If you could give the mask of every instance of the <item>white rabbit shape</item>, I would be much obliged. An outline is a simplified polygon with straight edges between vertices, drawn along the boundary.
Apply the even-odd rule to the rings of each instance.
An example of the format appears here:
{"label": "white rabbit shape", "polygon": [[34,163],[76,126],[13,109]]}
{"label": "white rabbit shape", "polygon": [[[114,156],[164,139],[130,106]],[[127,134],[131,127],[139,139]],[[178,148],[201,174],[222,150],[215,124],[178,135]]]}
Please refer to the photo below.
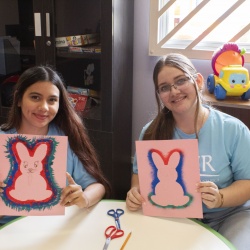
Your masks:
{"label": "white rabbit shape", "polygon": [[20,201],[34,200],[39,201],[46,199],[50,197],[53,191],[47,190],[47,184],[45,179],[40,174],[43,169],[43,165],[41,161],[45,158],[47,150],[47,144],[42,144],[38,146],[33,156],[34,157],[30,156],[29,151],[23,143],[19,142],[16,145],[17,153],[20,159],[20,163],[19,167],[21,174],[16,180],[14,184],[15,189],[10,191],[10,195],[14,198]]}
{"label": "white rabbit shape", "polygon": [[182,186],[177,182],[178,174],[176,170],[180,160],[180,153],[175,151],[170,156],[166,166],[162,158],[158,153],[154,152],[152,154],[152,158],[156,167],[158,170],[157,176],[159,180],[155,187],[155,195],[151,195],[151,200],[155,203],[161,206],[166,206],[170,205],[177,206],[182,206],[188,203],[189,197],[185,195]]}

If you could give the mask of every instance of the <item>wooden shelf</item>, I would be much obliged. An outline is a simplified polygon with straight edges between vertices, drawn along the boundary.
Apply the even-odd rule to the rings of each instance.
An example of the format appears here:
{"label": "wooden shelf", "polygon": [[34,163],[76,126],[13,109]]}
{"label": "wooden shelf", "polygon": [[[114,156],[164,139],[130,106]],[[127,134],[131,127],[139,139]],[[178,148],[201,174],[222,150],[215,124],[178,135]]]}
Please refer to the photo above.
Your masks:
{"label": "wooden shelf", "polygon": [[219,106],[232,108],[249,109],[250,109],[250,100],[241,100],[240,97],[232,97],[230,96],[225,98],[227,99],[223,100],[217,100],[214,95],[209,93],[208,90],[205,90],[203,93],[204,100],[210,103],[215,106]]}
{"label": "wooden shelf", "polygon": [[101,53],[97,53],[83,52],[75,52],[61,51],[57,51],[57,56],[63,58],[81,58],[85,59],[83,58],[90,59],[100,59],[101,57]]}

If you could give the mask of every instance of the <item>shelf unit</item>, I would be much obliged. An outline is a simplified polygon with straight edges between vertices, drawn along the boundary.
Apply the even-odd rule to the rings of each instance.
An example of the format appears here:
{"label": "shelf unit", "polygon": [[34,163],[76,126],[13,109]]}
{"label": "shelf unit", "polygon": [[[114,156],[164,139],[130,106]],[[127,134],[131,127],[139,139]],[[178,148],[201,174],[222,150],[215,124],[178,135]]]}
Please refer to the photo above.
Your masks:
{"label": "shelf unit", "polygon": [[250,100],[241,100],[240,97],[228,97],[224,100],[217,100],[214,95],[215,94],[210,94],[206,89],[203,94],[204,94],[204,100],[206,101],[216,108],[239,119],[247,125],[250,130],[250,118],[249,120],[250,114]]}

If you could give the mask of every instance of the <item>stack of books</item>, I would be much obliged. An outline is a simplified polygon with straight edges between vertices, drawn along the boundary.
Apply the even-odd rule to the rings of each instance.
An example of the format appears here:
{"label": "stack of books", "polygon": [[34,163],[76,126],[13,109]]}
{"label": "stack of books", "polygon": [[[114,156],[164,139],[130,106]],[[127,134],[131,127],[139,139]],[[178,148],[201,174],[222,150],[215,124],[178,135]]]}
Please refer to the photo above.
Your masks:
{"label": "stack of books", "polygon": [[69,52],[87,53],[101,53],[101,48],[100,44],[99,46],[95,45],[97,46],[90,46],[78,47],[70,46],[68,49]]}
{"label": "stack of books", "polygon": [[100,37],[98,33],[94,33],[92,34],[88,34],[71,36],[63,37],[57,37],[55,40],[57,49],[61,51],[83,53],[101,53]]}

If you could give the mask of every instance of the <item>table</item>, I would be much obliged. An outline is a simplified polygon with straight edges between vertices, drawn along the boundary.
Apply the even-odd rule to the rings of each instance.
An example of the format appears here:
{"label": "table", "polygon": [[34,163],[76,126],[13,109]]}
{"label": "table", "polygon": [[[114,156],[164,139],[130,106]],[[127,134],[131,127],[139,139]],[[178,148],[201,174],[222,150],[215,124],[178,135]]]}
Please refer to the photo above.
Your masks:
{"label": "table", "polygon": [[132,212],[128,211],[124,201],[104,200],[93,207],[86,210],[74,206],[67,208],[64,216],[34,216],[22,217],[15,220],[4,226],[0,230],[0,249],[5,250],[58,250],[102,250],[105,242],[104,232],[107,226],[115,224],[113,217],[107,215],[107,210],[121,208],[126,212],[120,218],[121,227],[125,232],[124,236],[120,238],[112,240],[109,246],[108,250],[119,250],[126,238],[126,237],[131,230],[132,234],[124,250],[159,250],[163,249],[172,250],[187,250],[204,249],[221,250],[236,249],[226,239],[214,231],[193,220],[182,218],[166,218],[143,216],[142,211]]}

